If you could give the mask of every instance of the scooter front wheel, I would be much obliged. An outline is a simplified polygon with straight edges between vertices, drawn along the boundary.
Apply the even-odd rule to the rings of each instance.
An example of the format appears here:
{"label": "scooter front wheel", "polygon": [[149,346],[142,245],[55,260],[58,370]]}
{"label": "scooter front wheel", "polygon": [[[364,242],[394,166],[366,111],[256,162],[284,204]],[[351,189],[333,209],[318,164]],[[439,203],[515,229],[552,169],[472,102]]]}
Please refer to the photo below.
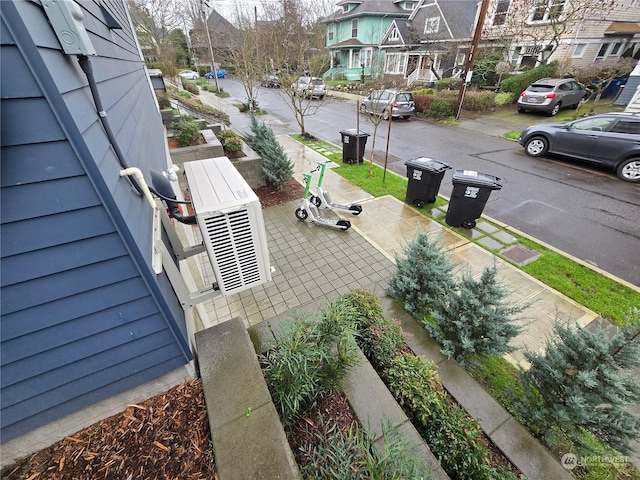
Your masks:
{"label": "scooter front wheel", "polygon": [[317,207],[320,207],[321,203],[322,203],[320,197],[313,195],[309,199],[311,203]]}
{"label": "scooter front wheel", "polygon": [[308,217],[308,213],[305,209],[299,208],[295,210],[295,213],[296,217],[301,220],[306,220]]}

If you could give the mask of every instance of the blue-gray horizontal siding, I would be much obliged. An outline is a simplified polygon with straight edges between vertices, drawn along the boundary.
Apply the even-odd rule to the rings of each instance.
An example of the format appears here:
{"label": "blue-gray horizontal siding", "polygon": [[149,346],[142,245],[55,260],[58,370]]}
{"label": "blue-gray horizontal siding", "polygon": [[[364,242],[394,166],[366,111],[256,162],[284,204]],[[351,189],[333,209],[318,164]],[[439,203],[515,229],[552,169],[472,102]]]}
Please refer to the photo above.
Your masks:
{"label": "blue-gray horizontal siding", "polygon": [[[183,365],[191,358],[185,338],[184,314],[165,275],[155,276],[150,269],[152,212],[144,198],[135,193],[127,180],[119,177],[119,165],[100,122],[84,76],[75,58],[63,55],[39,4],[26,1],[0,2],[2,24],[0,29],[2,70],[20,73],[1,76],[2,106],[1,112],[0,237],[0,316],[0,385],[2,392],[0,416],[2,442]],[[122,26],[122,30],[107,30],[97,2],[79,2],[85,12],[84,22],[99,55],[91,59],[104,105],[127,162],[147,174],[150,168],[161,170],[167,167],[162,126],[121,0],[102,1]]]}

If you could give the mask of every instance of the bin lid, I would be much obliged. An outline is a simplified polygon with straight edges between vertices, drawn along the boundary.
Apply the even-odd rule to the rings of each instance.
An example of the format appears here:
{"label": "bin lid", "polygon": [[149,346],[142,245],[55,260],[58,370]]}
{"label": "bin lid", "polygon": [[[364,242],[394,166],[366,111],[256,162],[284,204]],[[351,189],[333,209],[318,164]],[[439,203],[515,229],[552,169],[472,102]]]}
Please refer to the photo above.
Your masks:
{"label": "bin lid", "polygon": [[451,168],[447,163],[438,161],[430,158],[425,157],[421,157],[416,159],[406,161],[405,164],[406,166],[411,167],[425,171],[427,171],[439,173]]}
{"label": "bin lid", "polygon": [[366,137],[370,136],[370,134],[366,132],[361,130],[359,132],[357,129],[353,128],[351,129],[347,129],[340,131],[340,134],[347,135],[351,136]]}
{"label": "bin lid", "polygon": [[492,175],[470,170],[454,170],[453,174],[452,183],[454,184],[458,183],[471,185],[474,186],[486,187],[497,190],[502,188],[502,186],[499,182],[500,178]]}

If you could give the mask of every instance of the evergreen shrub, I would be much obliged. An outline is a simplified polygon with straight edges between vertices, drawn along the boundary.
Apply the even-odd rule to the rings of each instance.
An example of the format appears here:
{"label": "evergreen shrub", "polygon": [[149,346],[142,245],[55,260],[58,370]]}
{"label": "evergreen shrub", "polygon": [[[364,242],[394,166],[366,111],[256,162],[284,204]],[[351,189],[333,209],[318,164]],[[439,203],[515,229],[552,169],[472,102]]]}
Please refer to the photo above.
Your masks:
{"label": "evergreen shrub", "polygon": [[522,73],[503,80],[500,86],[500,90],[503,92],[508,92],[517,96],[529,86],[529,85],[542,78],[549,77],[553,78],[557,76],[558,68],[557,62],[551,62],[551,63],[539,66]]}
{"label": "evergreen shrub", "polygon": [[449,77],[447,78],[442,78],[436,82],[435,87],[437,91],[454,90],[459,90],[462,85],[463,81],[460,77]]}
{"label": "evergreen shrub", "polygon": [[263,174],[269,184],[280,185],[293,177],[293,164],[289,159],[281,144],[278,142],[272,129],[263,122],[258,122],[252,115],[251,124],[251,129],[252,133],[245,136],[245,140],[251,147],[255,151],[261,156],[263,164]]}
{"label": "evergreen shrub", "polygon": [[191,116],[185,115],[172,125],[174,131],[174,135],[177,139],[180,147],[183,147],[191,145],[197,141],[201,136],[199,123]]}
{"label": "evergreen shrub", "polygon": [[496,106],[503,106],[513,104],[518,99],[518,95],[511,92],[500,92],[496,94],[495,93],[495,97],[494,101]]}
{"label": "evergreen shrub", "polygon": [[192,81],[188,80],[184,78],[181,78],[182,82],[183,89],[187,91],[192,94],[197,95],[199,94],[199,89],[196,83]]}
{"label": "evergreen shrub", "polygon": [[598,440],[624,453],[630,452],[629,442],[640,437],[640,415],[632,411],[628,406],[640,404],[640,385],[633,376],[633,369],[640,367],[640,309],[634,309],[629,314],[629,323],[615,333],[603,328],[592,331],[555,322],[555,337],[548,341],[544,353],[526,352],[525,357],[531,364],[531,368],[521,374],[525,390],[525,399],[521,407],[524,415],[528,416],[538,428],[538,434],[543,436],[553,427],[560,429],[577,444],[583,446],[584,430],[591,432]]}
{"label": "evergreen shrub", "polygon": [[523,310],[523,306],[510,306],[505,303],[508,292],[497,280],[497,271],[495,267],[484,269],[479,279],[475,280],[470,272],[465,272],[456,288],[449,291],[448,295],[437,297],[433,305],[433,322],[424,322],[424,326],[430,334],[442,347],[442,352],[463,364],[473,355],[492,355],[501,356],[514,350],[508,343],[523,330],[512,317]]}
{"label": "evergreen shrub", "polygon": [[449,292],[455,289],[455,282],[453,278],[453,266],[441,243],[430,240],[426,231],[419,231],[413,240],[407,244],[402,255],[395,254],[396,270],[388,283],[388,293],[404,306],[405,310],[418,319],[425,319],[431,312],[431,307],[433,302],[447,296]]}
{"label": "evergreen shrub", "polygon": [[222,145],[223,149],[227,152],[232,153],[236,153],[242,151],[243,144],[242,139],[238,134],[233,131],[229,129],[222,130],[216,135]]}
{"label": "evergreen shrub", "polygon": [[444,97],[436,97],[431,103],[429,107],[428,116],[438,119],[444,119],[450,117],[454,114],[455,110],[455,101],[448,99]]}
{"label": "evergreen shrub", "polygon": [[487,112],[495,107],[495,93],[490,91],[482,91],[468,90],[465,94],[464,101],[462,106],[463,110],[474,112]]}

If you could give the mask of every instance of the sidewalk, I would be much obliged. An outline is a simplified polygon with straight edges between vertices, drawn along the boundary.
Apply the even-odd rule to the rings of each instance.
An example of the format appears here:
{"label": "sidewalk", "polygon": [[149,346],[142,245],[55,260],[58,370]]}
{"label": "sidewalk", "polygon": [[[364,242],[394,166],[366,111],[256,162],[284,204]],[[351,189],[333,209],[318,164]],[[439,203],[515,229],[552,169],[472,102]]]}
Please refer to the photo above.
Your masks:
{"label": "sidewalk", "polygon": [[[351,221],[352,227],[349,231],[334,230],[296,219],[294,212],[299,203],[293,202],[263,210],[270,254],[275,271],[272,282],[241,293],[207,302],[205,306],[209,318],[204,320],[205,328],[238,317],[243,318],[247,328],[270,320],[294,309],[313,308],[336,299],[349,290],[384,286],[394,271],[394,255],[399,254],[420,228],[429,231],[431,238],[439,238],[457,265],[457,273],[470,270],[476,278],[486,266],[497,266],[499,279],[510,292],[509,302],[526,307],[522,315],[525,321],[524,331],[512,341],[515,350],[507,359],[514,364],[526,367],[523,352],[542,350],[556,318],[585,326],[591,324],[598,315],[493,255],[512,247],[517,261],[518,248],[517,239],[509,233],[508,225],[501,229],[480,219],[477,226],[463,236],[419,213],[413,208],[390,196],[374,198],[333,172],[329,163],[322,186],[330,192],[333,202],[343,204],[359,203],[364,209],[359,216],[343,215]],[[294,177],[301,182],[302,172],[314,169],[325,157],[284,134],[277,137],[294,165]],[[234,130],[241,132],[248,131],[249,115],[239,113],[229,100],[206,94],[205,102],[212,96],[212,105],[229,113]],[[447,205],[433,210],[430,214],[437,219],[446,214]],[[205,277],[213,275],[207,260],[201,262]],[[485,126],[477,122],[475,127],[490,134]],[[338,218],[332,211],[323,211],[324,216]],[[492,424],[492,419],[485,416],[481,421]],[[473,394],[466,399],[473,404]],[[631,459],[638,466],[638,458]]]}

